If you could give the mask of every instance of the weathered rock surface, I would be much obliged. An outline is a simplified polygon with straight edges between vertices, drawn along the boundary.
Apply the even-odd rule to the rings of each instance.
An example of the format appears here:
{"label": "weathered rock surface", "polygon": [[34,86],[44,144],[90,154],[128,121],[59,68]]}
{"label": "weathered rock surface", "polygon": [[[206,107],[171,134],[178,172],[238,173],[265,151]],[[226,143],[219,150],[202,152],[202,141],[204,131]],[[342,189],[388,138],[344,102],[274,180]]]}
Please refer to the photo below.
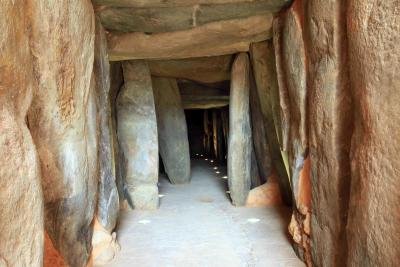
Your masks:
{"label": "weathered rock surface", "polygon": [[108,40],[110,61],[137,59],[178,59],[194,57],[216,56],[248,51],[250,43],[262,41],[271,37],[272,15],[261,15],[243,19],[231,20],[209,23],[205,25],[188,30],[163,33],[157,33],[149,35],[140,32],[120,34],[114,33],[110,34]]}
{"label": "weathered rock surface", "polygon": [[119,201],[120,207],[122,206],[124,201],[126,201],[124,194],[123,183],[123,172],[122,174],[123,166],[123,156],[120,150],[118,141],[117,132],[117,97],[119,93],[120,89],[123,85],[123,75],[122,66],[121,62],[110,62],[110,93],[111,111],[112,135],[112,142],[113,155],[112,159],[115,173],[116,183],[117,188],[119,197]]}
{"label": "weathered rock surface", "polygon": [[233,3],[211,4],[198,4],[190,6],[158,7],[142,8],[132,7],[134,8],[122,7],[107,7],[99,8],[97,12],[105,28],[111,31],[124,32],[144,32],[149,33],[166,32],[186,30],[213,22],[234,19],[239,19],[257,15],[272,14],[278,11],[290,1],[274,1],[257,1]]}
{"label": "weathered rock surface", "polygon": [[262,177],[261,177],[259,168],[256,155],[255,150],[254,144],[252,144],[251,161],[251,175],[250,173],[251,181],[251,186],[250,188],[252,189],[259,186],[265,182],[265,180],[262,181]]}
{"label": "weathered rock surface", "polygon": [[305,161],[308,155],[308,133],[307,108],[307,79],[306,50],[304,45],[303,32],[303,1],[296,1],[289,9],[274,21],[274,41],[279,89],[279,97],[281,110],[282,130],[282,137],[281,142],[284,158],[287,154],[287,162],[288,172],[290,176],[293,196],[295,202],[291,225],[291,232],[296,243],[295,249],[299,257],[310,265],[311,263],[311,255],[309,241],[309,234],[305,233],[305,228],[309,227],[305,221],[309,217],[311,206],[303,207],[299,202],[301,175],[304,171]]}
{"label": "weathered rock surface", "polygon": [[99,170],[100,174],[99,179],[99,191],[96,217],[102,227],[110,233],[115,228],[119,210],[119,197],[116,184],[113,156],[112,126],[111,121],[110,82],[110,68],[108,60],[106,39],[104,30],[99,20],[96,18],[95,56],[94,61],[94,69],[96,80],[96,91],[98,99],[99,141]]}
{"label": "weathered rock surface", "polygon": [[150,73],[146,62],[142,61],[123,62],[124,85],[121,89],[117,101],[118,123],[118,137],[121,151],[123,152],[125,190],[129,198],[134,209],[156,209],[159,203],[157,181],[158,183],[158,156],[157,123],[154,102],[153,91]]}
{"label": "weathered rock surface", "polygon": [[2,33],[0,39],[0,153],[2,157],[0,167],[0,266],[31,266],[38,267],[43,265],[43,258],[44,229],[43,221],[43,200],[40,177],[39,163],[35,147],[25,121],[27,112],[32,100],[32,94],[35,84],[33,67],[29,44],[29,35],[27,31],[31,26],[28,5],[23,1],[2,1],[0,8],[0,29]]}
{"label": "weathered rock surface", "polygon": [[400,197],[399,187],[400,183],[400,125],[400,78],[398,74],[400,70],[400,24],[399,1],[356,1],[352,0],[347,2],[347,24],[351,85],[355,103],[355,120],[351,151],[351,195],[347,228],[348,252],[347,266],[397,266],[400,261],[400,249],[398,242],[400,235],[400,215],[398,208]]}
{"label": "weathered rock surface", "polygon": [[190,80],[203,83],[212,83],[224,81],[230,79],[230,72],[233,59],[233,55],[224,55],[222,56],[192,58],[182,59],[160,60],[149,60],[148,64],[152,75],[163,77],[178,78]]}
{"label": "weathered rock surface", "polygon": [[184,109],[203,109],[216,108],[225,106],[229,105],[229,88],[221,87],[212,87],[188,81],[180,82],[178,84],[182,100],[182,105]]}
{"label": "weathered rock surface", "polygon": [[177,184],[188,183],[190,180],[190,159],[188,138],[186,121],[176,80],[167,78],[153,77],[153,83],[155,106],[156,106],[158,133],[159,147],[160,153],[167,175],[172,183]]}
{"label": "weathered rock surface", "polygon": [[250,52],[252,62],[253,72],[256,84],[257,94],[259,100],[264,123],[265,130],[269,144],[270,153],[273,166],[277,173],[277,177],[279,183],[283,201],[288,205],[292,203],[291,187],[287,171],[282,156],[279,142],[281,134],[280,119],[279,90],[276,71],[274,46],[271,41],[266,41],[252,44]]}
{"label": "weathered rock surface", "polygon": [[[347,69],[346,46],[345,9],[345,3],[341,1],[332,1],[312,0],[307,3],[308,14],[305,18],[305,26],[309,33],[306,41],[308,53],[308,75],[309,103],[308,107],[310,136],[309,140],[312,176],[312,243],[312,255],[314,266],[345,266],[347,249],[346,244],[345,232],[350,181],[350,165],[349,154],[352,130],[352,111]],[[298,205],[299,212],[305,208]]]}
{"label": "weathered rock surface", "polygon": [[227,165],[228,173],[228,181],[231,199],[234,205],[239,206],[245,205],[247,197],[251,184],[251,157],[252,145],[250,119],[249,97],[250,83],[249,75],[250,68],[248,56],[244,53],[240,53],[236,58],[232,67],[230,100],[229,111],[229,130],[228,153],[228,161]]}
{"label": "weathered rock surface", "polygon": [[32,1],[30,12],[33,17],[33,25],[30,30],[33,40],[31,44],[34,57],[35,76],[38,84],[28,116],[29,124],[34,141],[37,147],[41,165],[43,193],[45,200],[45,221],[46,229],[55,247],[60,253],[68,264],[72,266],[85,266],[88,261],[91,251],[92,222],[96,206],[96,197],[98,180],[97,141],[97,129],[95,83],[93,78],[94,34],[95,29],[93,8],[89,1],[62,2],[48,1]]}
{"label": "weathered rock surface", "polygon": [[190,6],[204,4],[208,5],[213,4],[228,4],[248,2],[261,2],[265,1],[270,2],[271,6],[280,5],[284,5],[289,2],[286,0],[167,0],[169,1],[161,0],[93,0],[93,4],[101,5],[119,7],[134,7],[138,8],[161,7],[173,7]]}
{"label": "weathered rock surface", "polygon": [[[252,135],[254,150],[254,154],[258,167],[260,178],[260,184],[255,185],[258,186],[265,182],[270,175],[272,166],[270,151],[269,147],[268,138],[265,127],[265,121],[261,109],[261,105],[260,100],[258,96],[257,89],[253,76],[251,74],[250,93],[250,105],[251,119]],[[253,183],[252,182],[252,187],[255,187]]]}
{"label": "weathered rock surface", "polygon": [[278,206],[283,204],[280,192],[279,186],[278,179],[275,174],[273,174],[267,178],[267,182],[259,186],[252,189],[249,193],[246,202],[246,207],[259,207]]}

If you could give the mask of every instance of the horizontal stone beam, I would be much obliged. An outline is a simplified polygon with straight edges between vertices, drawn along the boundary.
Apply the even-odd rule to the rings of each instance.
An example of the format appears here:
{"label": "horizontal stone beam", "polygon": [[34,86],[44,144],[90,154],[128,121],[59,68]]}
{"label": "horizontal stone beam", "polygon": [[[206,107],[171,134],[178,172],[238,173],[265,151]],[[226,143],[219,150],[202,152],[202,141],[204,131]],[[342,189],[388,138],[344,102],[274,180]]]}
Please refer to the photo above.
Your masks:
{"label": "horizontal stone beam", "polygon": [[287,5],[288,1],[284,0],[267,1],[262,1],[245,2],[237,3],[211,4],[204,4],[192,6],[172,7],[127,8],[122,7],[110,7],[98,8],[96,12],[100,18],[102,23],[105,28],[111,31],[126,32],[144,32],[148,33],[165,32],[185,30],[200,26],[212,22],[227,20],[244,18],[259,15],[275,13]]}
{"label": "horizontal stone beam", "polygon": [[[145,8],[154,7],[177,7],[198,5],[207,4],[228,4],[248,2],[263,2],[267,0],[167,0],[169,1],[161,0],[92,0],[93,4],[100,6],[125,7]],[[287,0],[268,0],[268,2],[278,4],[283,2],[287,3],[292,2]]]}
{"label": "horizontal stone beam", "polygon": [[182,104],[184,109],[204,109],[219,108],[224,107],[229,105],[229,96],[228,99],[206,99],[208,100],[200,99],[187,99],[189,98],[183,96],[182,99]]}
{"label": "horizontal stone beam", "polygon": [[205,85],[192,82],[179,82],[178,84],[180,91],[181,95],[204,96],[202,97],[212,96],[210,97],[217,96],[229,96],[230,90],[229,92],[229,87],[224,88],[222,87],[212,87]]}
{"label": "horizontal stone beam", "polygon": [[230,70],[233,59],[232,55],[226,55],[222,56],[208,57],[195,58],[172,60],[151,60],[147,62],[152,75],[157,76],[174,78],[185,79],[205,83],[213,83],[228,80],[230,79]]}
{"label": "horizontal stone beam", "polygon": [[213,56],[231,54],[239,52],[248,52],[250,43],[262,41],[271,38],[272,14],[267,15],[255,16],[243,19],[230,20],[218,22],[209,23],[205,25],[188,30],[165,33],[147,34],[138,32],[122,34],[112,33],[108,36],[109,57],[111,61],[138,59],[176,59],[198,57]]}

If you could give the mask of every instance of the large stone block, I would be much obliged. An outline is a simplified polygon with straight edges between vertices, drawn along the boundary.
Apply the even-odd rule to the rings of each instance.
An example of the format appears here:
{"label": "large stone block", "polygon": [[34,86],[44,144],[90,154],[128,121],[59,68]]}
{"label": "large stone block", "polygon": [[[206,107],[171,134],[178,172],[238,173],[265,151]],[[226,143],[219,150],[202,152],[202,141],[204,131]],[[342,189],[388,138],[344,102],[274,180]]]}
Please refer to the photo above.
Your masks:
{"label": "large stone block", "polygon": [[111,122],[110,82],[110,68],[108,60],[106,39],[104,30],[99,20],[96,18],[95,56],[94,61],[94,69],[96,81],[96,91],[99,103],[98,108],[99,132],[99,170],[100,174],[99,179],[99,190],[97,211],[96,218],[104,229],[110,233],[115,228],[119,211],[119,200],[118,191],[116,186],[116,182],[113,157],[113,149],[112,132],[113,130]]}
{"label": "large stone block", "polygon": [[349,48],[348,53],[352,93],[354,102],[354,132],[351,145],[351,189],[347,228],[348,252],[347,266],[397,266],[400,261],[400,248],[398,244],[400,237],[400,215],[398,211],[400,200],[400,193],[398,189],[400,185],[400,110],[399,106],[400,98],[400,24],[399,1],[395,0],[366,1],[352,0],[347,2],[347,32]]}
{"label": "large stone block", "polygon": [[70,266],[86,266],[91,252],[92,223],[96,206],[96,197],[98,181],[97,142],[97,117],[95,87],[93,76],[94,42],[95,31],[93,7],[89,1],[62,2],[58,1],[31,1],[30,13],[33,17],[33,25],[30,30],[33,40],[31,44],[34,57],[34,65],[38,88],[35,92],[31,108],[28,115],[28,119],[32,135],[38,150],[41,166],[43,192],[45,200],[45,226],[54,246]]}
{"label": "large stone block", "polygon": [[30,48],[29,44],[30,40],[27,31],[31,26],[31,19],[26,1],[19,0],[15,1],[2,1],[0,7],[0,29],[2,33],[0,38],[0,152],[2,158],[0,165],[0,266],[28,266],[39,267],[43,265],[44,224],[43,219],[43,198],[40,179],[39,161],[33,141],[26,124],[26,115],[32,99],[32,94],[35,84],[35,79]]}
{"label": "large stone block", "polygon": [[[317,266],[345,266],[347,251],[345,233],[349,195],[350,177],[350,163],[349,156],[353,119],[352,115],[351,93],[349,88],[346,49],[345,6],[344,1],[337,1],[309,0],[306,6],[308,16],[305,17],[305,27],[309,34],[306,42],[308,53],[308,82],[309,96],[308,100],[309,124],[309,145],[311,164],[312,202],[312,211],[311,230],[312,242],[311,246],[313,263]],[[304,209],[299,202],[299,210]]]}
{"label": "large stone block", "polygon": [[141,59],[177,59],[197,57],[203,57],[225,55],[240,52],[248,51],[250,43],[262,41],[271,37],[272,15],[268,14],[241,19],[236,19],[210,23],[192,29],[172,32],[156,33],[149,35],[142,32],[122,33],[109,33],[108,40],[110,60],[116,61],[120,60]]}
{"label": "large stone block", "polygon": [[[256,84],[257,91],[254,97],[257,96],[262,114],[265,132],[269,143],[269,147],[272,164],[277,173],[277,180],[279,184],[283,200],[287,205],[291,204],[292,198],[291,187],[287,170],[282,156],[280,144],[281,136],[280,118],[279,89],[278,85],[275,61],[275,53],[272,41],[266,41],[252,44],[250,51],[253,72]],[[254,132],[254,139],[258,138]],[[251,106],[252,110],[254,109],[252,104]],[[255,115],[253,111],[252,112],[252,116]],[[251,99],[255,100],[252,96]]]}
{"label": "large stone block", "polygon": [[240,53],[236,58],[232,67],[230,100],[229,111],[229,130],[228,153],[228,181],[231,199],[234,205],[239,206],[245,205],[248,193],[251,186],[251,158],[252,144],[250,120],[249,95],[250,87],[250,65],[248,56],[244,53]]}
{"label": "large stone block", "polygon": [[118,133],[119,144],[123,155],[125,184],[125,189],[128,199],[134,208],[139,209],[156,209],[159,203],[157,181],[158,183],[158,154],[157,125],[150,71],[145,61],[128,61],[123,63],[124,85],[121,89],[117,99]]}
{"label": "large stone block", "polygon": [[175,184],[188,183],[190,180],[190,159],[187,126],[178,86],[175,79],[157,77],[153,77],[154,96],[157,115],[158,134],[160,154],[167,174],[171,182]]}

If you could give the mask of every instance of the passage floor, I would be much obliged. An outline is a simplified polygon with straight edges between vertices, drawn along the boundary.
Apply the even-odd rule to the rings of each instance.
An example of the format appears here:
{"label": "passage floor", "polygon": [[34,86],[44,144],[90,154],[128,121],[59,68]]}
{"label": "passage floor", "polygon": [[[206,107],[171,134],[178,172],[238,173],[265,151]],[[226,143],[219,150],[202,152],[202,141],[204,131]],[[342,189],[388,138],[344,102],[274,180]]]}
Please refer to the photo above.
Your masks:
{"label": "passage floor", "polygon": [[190,184],[182,185],[171,185],[165,177],[161,176],[159,185],[160,193],[160,209],[155,211],[122,211],[118,233],[118,239],[121,249],[117,254],[115,259],[107,266],[114,267],[143,266],[165,267],[172,266],[182,267],[205,266],[225,267],[238,266],[305,266],[294,253],[286,233],[289,217],[289,210],[284,207],[266,208],[237,208],[231,205],[227,193],[226,169],[204,159],[197,159],[192,161],[192,180]]}

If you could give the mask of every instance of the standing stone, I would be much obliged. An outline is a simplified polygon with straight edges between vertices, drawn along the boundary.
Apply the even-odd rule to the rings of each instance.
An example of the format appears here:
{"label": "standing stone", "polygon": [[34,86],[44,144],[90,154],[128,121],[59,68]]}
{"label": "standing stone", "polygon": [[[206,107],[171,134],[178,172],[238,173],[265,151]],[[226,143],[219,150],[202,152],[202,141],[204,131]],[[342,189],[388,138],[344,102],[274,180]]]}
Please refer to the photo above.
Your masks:
{"label": "standing stone", "polygon": [[204,137],[204,146],[206,154],[210,154],[211,152],[210,132],[209,125],[209,113],[207,109],[205,109],[203,115],[203,119]]}
{"label": "standing stone", "polygon": [[27,31],[30,26],[29,10],[24,0],[2,1],[0,7],[0,28],[1,32],[0,41],[0,152],[2,158],[0,166],[0,266],[28,266],[39,267],[43,265],[43,245],[44,241],[43,220],[43,203],[38,156],[26,123],[26,115],[32,99],[32,93],[35,81],[29,44],[29,35]]}
{"label": "standing stone", "polygon": [[96,19],[95,57],[94,62],[94,70],[96,78],[96,91],[99,103],[98,117],[99,121],[99,170],[100,174],[99,179],[99,189],[97,213],[96,217],[102,227],[110,233],[115,228],[119,210],[119,198],[116,183],[113,161],[112,136],[110,92],[110,68],[108,60],[106,39],[104,30],[99,20]]}
{"label": "standing stone", "polygon": [[265,127],[265,121],[262,113],[260,100],[258,96],[256,85],[252,75],[251,74],[250,98],[250,102],[252,134],[254,150],[255,159],[258,164],[260,177],[260,184],[256,185],[252,184],[252,187],[261,185],[261,183],[264,183],[270,175],[272,166],[270,151],[269,146],[268,139]]}
{"label": "standing stone", "polygon": [[138,209],[156,209],[159,203],[157,181],[158,183],[158,154],[157,125],[154,102],[153,91],[149,69],[145,61],[132,61],[123,63],[123,72],[125,83],[118,96],[117,102],[118,122],[118,138],[123,156],[125,180],[125,190],[128,198],[133,208]]}
{"label": "standing stone", "polygon": [[160,154],[167,174],[172,184],[177,184],[188,183],[190,180],[190,159],[187,126],[184,111],[182,107],[181,99],[178,86],[175,79],[157,77],[153,77],[154,96],[157,115],[157,120],[159,144]]}
{"label": "standing stone", "polygon": [[251,157],[252,145],[250,121],[249,98],[250,83],[249,76],[250,69],[248,56],[244,53],[239,53],[233,64],[231,78],[231,86],[229,110],[229,130],[228,153],[228,180],[230,195],[235,206],[241,206],[245,205],[248,193],[251,186]]}
{"label": "standing stone", "polygon": [[121,207],[126,200],[124,195],[123,184],[123,179],[122,175],[123,167],[123,156],[120,150],[118,142],[117,131],[117,97],[119,93],[120,89],[123,85],[123,75],[122,66],[121,62],[110,62],[110,92],[111,112],[112,134],[112,141],[113,156],[112,158],[116,180],[116,184],[119,196],[119,203]]}
{"label": "standing stone", "polygon": [[347,4],[347,28],[350,77],[355,109],[354,130],[351,146],[351,187],[349,217],[347,226],[348,254],[347,266],[398,266],[400,261],[400,249],[399,245],[400,235],[400,213],[398,212],[400,200],[400,110],[399,106],[400,100],[400,27],[399,0],[376,1],[368,0],[349,0]]}
{"label": "standing stone", "polygon": [[93,76],[94,40],[95,32],[93,7],[89,1],[52,1],[28,1],[31,5],[29,10],[33,17],[33,23],[30,33],[33,39],[31,46],[33,53],[35,73],[38,87],[34,96],[28,119],[32,135],[38,150],[41,166],[43,193],[45,200],[45,221],[46,229],[54,246],[69,266],[86,266],[91,253],[92,229],[92,223],[96,206],[98,178],[97,143],[97,128],[95,86]]}
{"label": "standing stone", "polygon": [[304,171],[305,161],[308,155],[308,138],[307,111],[307,77],[306,50],[304,45],[303,32],[303,1],[295,1],[290,9],[280,15],[274,22],[274,44],[276,59],[277,73],[279,88],[279,95],[282,119],[282,154],[285,161],[290,177],[294,203],[293,215],[291,225],[291,229],[299,229],[291,232],[297,235],[292,237],[296,243],[295,250],[299,257],[310,265],[311,263],[310,240],[310,236],[305,229],[309,229],[310,217],[311,208],[308,203],[303,203],[300,197],[303,193],[304,188],[301,186],[304,179],[309,181],[309,176],[303,178],[301,175]]}
{"label": "standing stone", "polygon": [[219,149],[218,130],[218,123],[217,110],[213,109],[212,112],[212,130],[213,148],[213,157],[218,160],[218,156],[220,152]]}
{"label": "standing stone", "polygon": [[[270,153],[273,166],[277,173],[277,178],[282,196],[283,201],[288,205],[291,205],[292,199],[291,187],[288,174],[281,151],[280,143],[281,137],[281,129],[280,125],[281,121],[280,116],[279,93],[275,61],[275,53],[272,41],[266,41],[252,44],[250,54],[251,55],[253,71],[256,84],[257,94],[263,118],[265,130],[269,144]],[[257,140],[257,137],[252,137]],[[251,106],[253,109],[253,104]]]}
{"label": "standing stone", "polygon": [[347,210],[349,197],[350,177],[350,162],[349,155],[353,121],[350,90],[348,79],[347,59],[345,46],[346,40],[345,2],[337,0],[330,1],[318,0],[310,0],[307,4],[308,16],[305,17],[305,26],[309,33],[306,41],[308,52],[309,68],[308,73],[309,103],[308,107],[310,136],[309,140],[312,176],[312,224],[311,228],[312,244],[312,258],[315,266],[345,266],[347,250],[345,232],[347,221]]}

